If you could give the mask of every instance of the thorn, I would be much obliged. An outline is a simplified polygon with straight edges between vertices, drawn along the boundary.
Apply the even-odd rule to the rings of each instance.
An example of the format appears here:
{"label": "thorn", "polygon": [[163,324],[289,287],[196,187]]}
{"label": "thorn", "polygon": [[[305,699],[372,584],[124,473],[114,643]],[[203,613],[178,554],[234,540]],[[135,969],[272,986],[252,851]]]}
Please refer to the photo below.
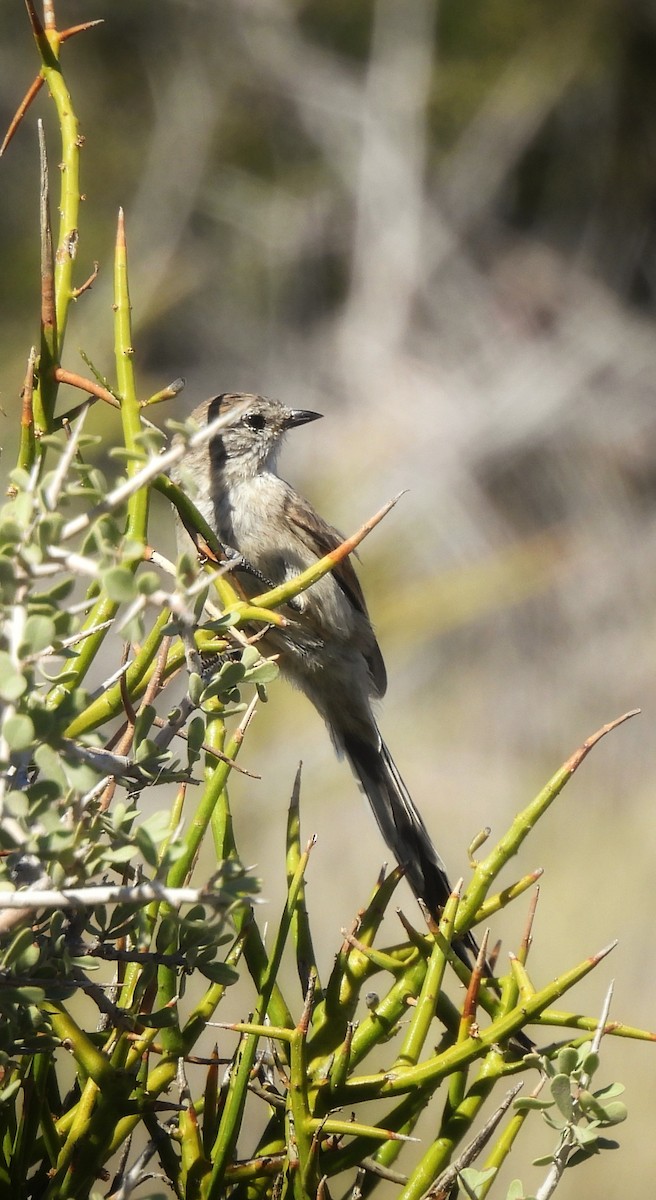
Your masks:
{"label": "thorn", "polygon": [[438,922],[424,901],[424,900],[418,897],[417,902],[420,909],[429,932],[434,936],[438,931]]}
{"label": "thorn", "polygon": [[522,965],[525,965],[532,942],[532,930],[538,901],[540,894],[540,889],[538,885],[531,899],[525,929],[522,938],[519,949],[518,957]]}
{"label": "thorn", "polygon": [[125,224],[124,211],[122,207],[119,207],[118,213],[117,226],[116,249],[126,250],[126,241]]}
{"label": "thorn", "polygon": [[589,737],[571,756],[564,765],[564,769],[573,773],[590,751],[603,737],[628,720],[641,713],[641,709],[637,708],[625,713],[609,723],[603,726]]}
{"label": "thorn", "polygon": [[62,43],[70,38],[90,29],[105,23],[103,18],[92,20],[70,27],[59,34],[59,41]]}
{"label": "thorn", "polygon": [[462,1010],[462,1018],[468,1028],[472,1023],[475,1016],[482,978],[486,972],[486,965],[487,946],[489,939],[489,929],[486,929],[482,937],[478,953],[467,990]]}
{"label": "thorn", "polygon": [[589,961],[595,965],[604,959],[618,944],[618,939],[616,939],[594,955],[589,957]]}
{"label": "thorn", "polygon": [[81,286],[72,290],[72,298],[76,299],[86,291],[90,289],[97,278],[99,271],[99,263],[95,260],[93,264],[93,269],[91,273]]}
{"label": "thorn", "polygon": [[44,83],[44,79],[42,75],[38,75],[32,83],[18,107],[11,121],[4,139],[0,148],[0,157],[3,156],[15,134],[27,111],[39,92]]}
{"label": "thorn", "polygon": [[307,1036],[314,1004],[315,994],[317,983],[317,978],[316,971],[312,970],[308,982],[302,1015],[297,1026],[297,1030],[303,1037]]}
{"label": "thorn", "polygon": [[241,744],[246,731],[254,716],[259,698],[256,694],[251,701],[234,734],[234,740],[239,744]]}
{"label": "thorn", "polygon": [[496,973],[496,967],[502,947],[502,940],[498,938],[488,956],[488,963],[490,970],[493,975]]}
{"label": "thorn", "polygon": [[36,348],[32,346],[28,358],[27,370],[23,386],[21,390],[21,425],[28,428],[33,425],[33,403],[34,371],[36,359]]}
{"label": "thorn", "polygon": [[289,807],[291,812],[298,812],[300,805],[300,795],[302,768],[302,760],[298,766],[295,777]]}
{"label": "thorn", "polygon": [[608,1018],[614,992],[615,981],[612,979],[607,990],[599,1020],[599,1023],[593,1040],[592,1049],[593,1053],[598,1053],[602,1039],[608,1023]]}

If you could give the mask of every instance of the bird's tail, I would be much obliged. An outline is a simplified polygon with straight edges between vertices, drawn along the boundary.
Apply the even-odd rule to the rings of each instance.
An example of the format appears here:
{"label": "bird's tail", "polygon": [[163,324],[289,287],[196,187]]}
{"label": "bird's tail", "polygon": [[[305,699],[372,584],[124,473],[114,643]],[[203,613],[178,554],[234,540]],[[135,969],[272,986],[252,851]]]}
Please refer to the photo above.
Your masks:
{"label": "bird's tail", "polygon": [[[404,868],[407,879],[415,895],[425,903],[432,914],[437,918],[452,891],[445,866],[434,846],[420,814],[413,801],[382,738],[378,745],[349,734],[340,738],[342,747],[368,799],[385,842],[399,864]],[[468,966],[472,966],[479,950],[472,933],[466,933],[454,945],[454,949]]]}
{"label": "bird's tail", "polygon": [[[437,852],[421,817],[410,796],[387,747],[381,739],[378,746],[353,735],[341,735],[340,743],[369,801],[385,842],[399,864],[404,867],[406,876],[415,895],[426,904],[432,915],[437,918],[452,891],[444,863]],[[453,949],[464,963],[471,968],[480,952],[473,934],[467,932],[453,943]],[[520,1057],[536,1049],[529,1036],[520,1030],[509,1039],[509,1048]],[[487,961],[484,970],[495,990],[499,992],[499,986]]]}

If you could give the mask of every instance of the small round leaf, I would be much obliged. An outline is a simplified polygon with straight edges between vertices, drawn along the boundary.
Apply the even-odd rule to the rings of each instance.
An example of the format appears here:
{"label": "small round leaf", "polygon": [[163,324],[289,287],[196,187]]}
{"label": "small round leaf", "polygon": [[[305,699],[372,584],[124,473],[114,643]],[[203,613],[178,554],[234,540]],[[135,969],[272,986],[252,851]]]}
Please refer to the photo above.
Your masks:
{"label": "small round leaf", "polygon": [[136,583],[132,572],[125,567],[115,566],[103,573],[103,584],[109,598],[117,603],[126,603],[136,599],[137,591]]}
{"label": "small round leaf", "polygon": [[0,698],[9,702],[17,700],[27,688],[27,679],[18,671],[7,651],[0,651]]}
{"label": "small round leaf", "polygon": [[35,736],[34,726],[30,718],[23,714],[17,714],[7,718],[3,727],[3,732],[10,751],[24,751],[34,744]]}

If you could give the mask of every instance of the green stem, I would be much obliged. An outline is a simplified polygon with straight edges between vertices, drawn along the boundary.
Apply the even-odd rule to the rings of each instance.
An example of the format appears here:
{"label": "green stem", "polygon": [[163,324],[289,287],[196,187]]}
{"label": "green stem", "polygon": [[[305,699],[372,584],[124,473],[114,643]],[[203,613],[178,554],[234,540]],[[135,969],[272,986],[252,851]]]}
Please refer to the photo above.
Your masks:
{"label": "green stem", "polygon": [[293,1182],[294,1193],[299,1200],[305,1200],[306,1194],[316,1195],[318,1180],[316,1169],[317,1156],[312,1131],[319,1131],[322,1122],[312,1121],[308,1085],[307,1056],[307,1031],[306,1022],[302,1019],[295,1029],[291,1031],[289,1085],[287,1097],[287,1125],[293,1135],[298,1156],[298,1168],[294,1171]]}
{"label": "green stem", "polygon": [[[191,875],[201,844],[209,826],[214,812],[222,797],[231,766],[228,762],[220,761],[210,773],[204,790],[182,842],[183,848],[179,858],[174,862],[167,875],[167,886],[173,888],[184,886]],[[158,971],[157,1007],[162,1008],[173,1001],[177,990],[177,974],[175,969],[162,965]],[[182,1038],[179,1029],[162,1030],[162,1041],[170,1053],[180,1053],[179,1044]],[[227,754],[231,760],[237,757],[243,741],[243,727],[239,727],[227,745]]]}
{"label": "green stem", "polygon": [[[56,683],[48,698],[49,707],[54,708],[60,703],[65,695],[76,692],[96,658],[100,648],[110,627],[108,626],[85,638],[81,643],[75,659],[66,665],[66,678],[60,682]],[[95,604],[81,628],[81,632],[103,625],[114,618],[119,606],[103,594]],[[69,728],[77,727],[81,718],[77,717]],[[98,701],[101,707],[104,696]],[[118,697],[120,697],[120,689],[117,684]],[[118,705],[116,711],[120,711]]]}
{"label": "green stem", "polygon": [[433,1141],[417,1166],[413,1171],[407,1183],[398,1195],[396,1200],[420,1200],[449,1161],[456,1147],[460,1145],[475,1120],[498,1079],[503,1062],[499,1054],[493,1050],[488,1056],[476,1082],[467,1095],[463,1097],[458,1106],[450,1115],[440,1132],[440,1136]]}
{"label": "green stem", "polygon": [[[245,1034],[240,1042],[230,1079],[226,1100],[212,1154],[213,1168],[204,1193],[204,1200],[218,1200],[223,1193],[226,1169],[232,1158],[240,1129],[250,1076],[259,1040],[255,1035]],[[309,849],[302,857],[297,871],[291,884],[273,948],[254,1014],[254,1023],[262,1024],[267,1013],[290,927],[297,895],[302,883],[309,856]]]}
{"label": "green stem", "polygon": [[347,1082],[343,1091],[343,1103],[403,1093],[432,1080],[436,1082],[469,1063],[506,1039],[529,1022],[536,1019],[551,1003],[596,967],[609,949],[585,960],[527,999],[509,1013],[495,1020],[487,1027],[479,1031],[475,1039],[471,1037],[441,1054],[414,1067],[399,1072],[392,1078],[385,1074],[356,1078]]}
{"label": "green stem", "polygon": [[[307,992],[310,976],[314,976],[317,992],[321,988],[305,898],[305,887],[303,882],[299,890],[292,920],[291,938],[295,948],[297,969],[303,992]],[[295,778],[288,815],[287,830],[287,857],[286,861],[287,883],[289,887],[297,870],[301,857],[300,794],[301,768],[299,767]]]}
{"label": "green stem", "polygon": [[[434,1018],[439,998],[447,960],[442,943],[436,940],[434,944],[416,1007],[395,1066],[409,1066],[417,1063],[429,1032],[430,1026]],[[454,893],[449,898],[445,906],[439,926],[440,932],[449,945],[453,934],[454,922],[459,902],[459,895]]]}
{"label": "green stem", "polygon": [[[252,908],[236,911],[235,922],[243,947],[244,958],[255,987],[259,993],[269,970],[267,954],[258,928],[255,922]],[[228,860],[240,861],[236,845],[227,788],[223,788],[212,814],[211,821],[213,839],[217,862]],[[273,988],[269,1005],[269,1017],[274,1024],[290,1029],[294,1026],[291,1014],[277,984]],[[224,725],[218,716],[207,725],[205,740],[207,745],[224,751]],[[208,765],[217,761],[208,756]],[[217,768],[212,764],[211,772]]]}
{"label": "green stem", "polygon": [[34,424],[34,390],[35,384],[34,373],[36,358],[35,348],[32,347],[29,354],[26,374],[21,394],[21,414],[19,452],[16,466],[25,470],[30,471],[35,461],[36,447]]}
{"label": "green stem", "polygon": [[[170,613],[165,609],[158,617],[145,639],[138,654],[125,672],[125,686],[131,699],[137,698],[145,688],[155,666],[156,657],[164,635],[164,630],[170,619]],[[76,738],[97,728],[123,711],[123,696],[120,684],[116,682],[95,700],[70,723],[65,732],[66,737]],[[91,665],[99,647],[103,635],[91,636],[83,642],[74,666],[75,676],[73,680],[65,681],[57,687],[70,691],[75,690]],[[166,674],[170,674],[184,662],[184,650],[181,644],[172,648],[167,659]],[[94,623],[106,609],[113,616],[117,607],[105,597],[93,611]],[[84,625],[91,625],[91,616]]]}
{"label": "green stem", "polygon": [[[131,307],[129,293],[127,248],[123,210],[119,211],[115,249],[114,270],[114,316],[115,356],[118,394],[120,399],[124,444],[129,456],[127,470],[129,478],[141,468],[139,457],[139,435],[142,431],[139,402],[137,398],[133,358],[131,319]],[[145,543],[147,534],[149,491],[145,486],[129,496],[127,508],[128,512],[126,537]]]}
{"label": "green stem", "polygon": [[54,1031],[59,1039],[70,1047],[74,1058],[80,1069],[97,1087],[105,1092],[110,1091],[116,1087],[116,1074],[105,1055],[99,1051],[88,1036],[61,1005],[49,1000],[45,1005]]}
{"label": "green stem", "polygon": [[72,275],[74,258],[77,250],[80,195],[80,149],[83,143],[69,90],[64,79],[59,58],[59,33],[53,29],[44,30],[33,18],[32,24],[35,40],[41,59],[41,72],[56,107],[61,136],[60,176],[61,182],[59,209],[60,218],[57,249],[54,259],[54,294],[55,310],[51,342],[47,330],[43,330],[45,339],[42,345],[41,376],[35,399],[37,412],[46,431],[51,428],[58,387],[53,371],[61,360],[70,302],[73,295]]}

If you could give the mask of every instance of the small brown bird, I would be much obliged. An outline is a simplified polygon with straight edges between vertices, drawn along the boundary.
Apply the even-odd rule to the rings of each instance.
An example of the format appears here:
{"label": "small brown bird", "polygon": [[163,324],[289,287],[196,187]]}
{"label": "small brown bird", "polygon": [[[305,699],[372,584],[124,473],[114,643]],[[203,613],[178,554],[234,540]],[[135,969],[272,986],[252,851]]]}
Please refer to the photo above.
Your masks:
{"label": "small brown bird", "polygon": [[[271,629],[266,642],[280,654],[280,669],[310,700],[325,720],[337,752],[347,757],[369,801],[386,844],[404,870],[414,893],[437,915],[451,892],[446,870],[377,727],[371,703],[386,693],[385,664],[370,621],[363,593],[350,559],[346,559],[296,599],[287,629]],[[248,596],[262,591],[262,580],[276,586],[293,578],[344,541],[339,532],[323,520],[307,500],[276,474],[276,459],[286,431],[320,418],[319,413],[292,409],[263,396],[226,393],[201,404],[192,415],[200,426],[235,411],[235,420],[202,445],[189,451],[177,471],[178,482],[192,477],[196,486],[195,503],[223,546],[243,557],[245,569],[237,569],[237,577]],[[467,950],[476,954],[475,938],[466,933],[457,948],[468,963]]]}

